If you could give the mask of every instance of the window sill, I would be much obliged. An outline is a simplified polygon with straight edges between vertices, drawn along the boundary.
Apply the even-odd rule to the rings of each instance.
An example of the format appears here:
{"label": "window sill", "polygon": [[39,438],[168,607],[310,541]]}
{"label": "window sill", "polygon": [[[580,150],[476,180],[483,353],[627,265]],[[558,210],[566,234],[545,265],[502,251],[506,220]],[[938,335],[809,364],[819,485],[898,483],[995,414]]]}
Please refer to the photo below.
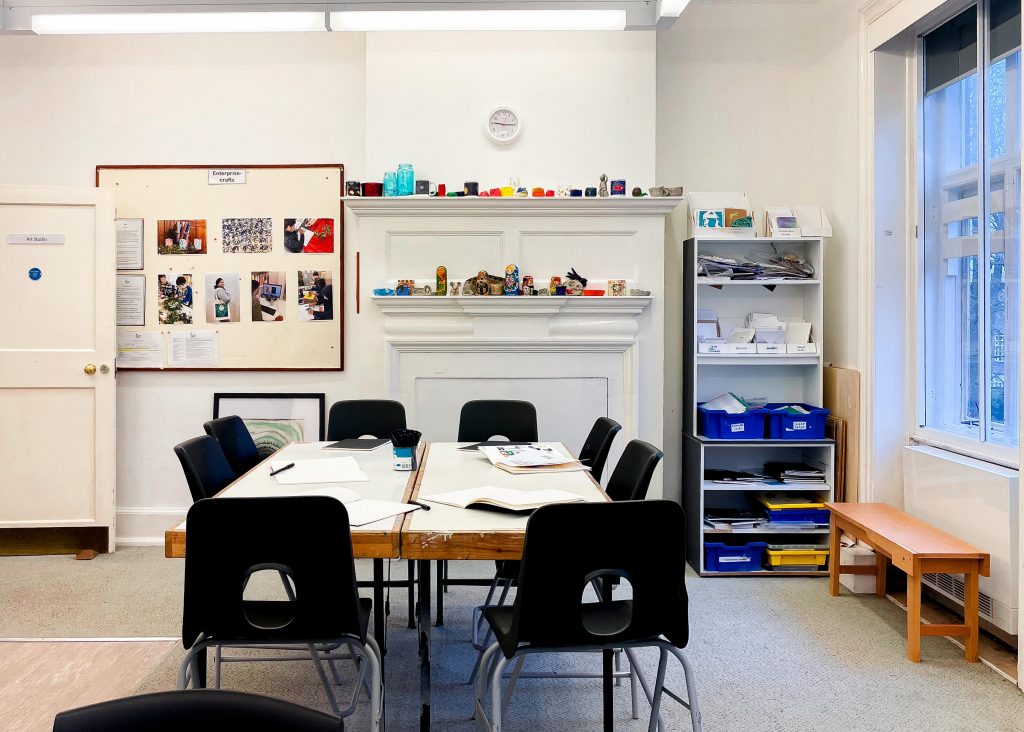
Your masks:
{"label": "window sill", "polygon": [[910,435],[911,442],[946,450],[961,455],[1015,470],[1019,469],[1020,460],[1018,449],[1003,446],[981,443],[977,441],[963,438],[956,435],[922,427]]}

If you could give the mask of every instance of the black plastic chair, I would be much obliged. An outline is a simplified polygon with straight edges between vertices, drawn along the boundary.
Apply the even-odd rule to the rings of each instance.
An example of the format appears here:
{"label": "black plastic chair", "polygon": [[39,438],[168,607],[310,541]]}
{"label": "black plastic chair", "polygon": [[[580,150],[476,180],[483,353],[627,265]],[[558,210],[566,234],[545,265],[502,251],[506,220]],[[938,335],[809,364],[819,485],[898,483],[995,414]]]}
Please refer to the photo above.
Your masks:
{"label": "black plastic chair", "polygon": [[600,482],[602,478],[604,469],[611,447],[616,435],[621,429],[621,425],[608,417],[599,417],[595,422],[579,454],[579,461],[589,467],[591,474],[596,481]]}
{"label": "black plastic chair", "polygon": [[179,732],[190,727],[197,729],[244,729],[248,732],[338,732],[344,729],[343,723],[336,717],[288,702],[268,697],[233,691],[205,690],[181,690],[154,693],[112,700],[59,713],[54,719],[53,732]]}
{"label": "black plastic chair", "polygon": [[[186,558],[182,643],[188,651],[179,672],[178,686],[185,689],[190,677],[197,688],[205,685],[205,657],[208,646],[231,647],[305,646],[309,654],[290,659],[312,659],[334,713],[346,717],[355,710],[359,689],[369,668],[372,729],[380,728],[381,654],[368,629],[372,600],[359,597],[347,510],[341,502],[326,496],[275,497],[202,500],[192,506],[187,517],[189,537]],[[359,677],[348,708],[340,710],[322,662],[354,657],[361,660]],[[266,569],[286,576],[291,587],[288,600],[246,600],[243,593],[252,575]],[[341,645],[348,649],[348,655],[331,653]],[[219,678],[220,649],[214,666]],[[253,660],[282,660],[279,656]],[[245,656],[231,660],[247,661]]]}
{"label": "black plastic chair", "polygon": [[203,424],[206,434],[215,438],[218,442],[234,472],[238,476],[245,474],[262,461],[258,448],[242,419],[235,415],[231,415],[211,420]]}
{"label": "black plastic chair", "polygon": [[513,442],[538,442],[537,414],[534,405],[528,401],[510,400],[474,400],[464,404],[461,410],[458,433],[458,442],[478,442],[489,441],[492,437],[501,436]]}
{"label": "black plastic chair", "polygon": [[[646,498],[653,473],[664,454],[657,448],[644,441],[632,440],[626,446],[610,478],[606,492],[612,501],[641,500]],[[521,562],[517,560],[495,560],[496,572],[483,605],[473,609],[473,646],[480,653],[470,675],[470,684],[474,680],[490,637],[489,633],[485,633],[482,643],[479,638],[482,627],[482,614],[485,608],[490,606],[496,592],[501,588],[496,607],[504,606],[511,587],[515,585],[521,570]],[[572,674],[552,674],[548,676],[539,673],[534,676],[571,678]],[[608,443],[614,438],[616,432],[612,432]]]}
{"label": "black plastic chair", "polygon": [[649,443],[639,440],[632,440],[627,444],[610,477],[605,491],[613,501],[634,500],[641,500],[646,497],[653,474],[658,464],[664,456],[663,452]]}
{"label": "black plastic chair", "polygon": [[214,496],[237,478],[217,439],[208,435],[204,435],[182,442],[173,448],[181,464],[194,502]]}
{"label": "black plastic chair", "polygon": [[[636,669],[635,648],[654,647],[659,649],[658,670],[653,690],[643,684],[652,708],[648,732],[658,729],[668,654],[674,655],[683,666],[687,689],[686,700],[667,692],[689,709],[694,731],[701,729],[693,671],[681,649],[688,643],[688,612],[685,582],[685,519],[681,506],[670,500],[607,503],[559,504],[539,508],[528,521],[517,595],[512,606],[485,608],[484,615],[497,640],[486,651],[476,687],[476,714],[478,729],[501,730],[501,717],[528,654],[623,649]],[[596,580],[628,580],[632,588],[631,597],[584,602],[585,590]],[[505,668],[512,661],[516,661],[503,699],[501,683]],[[491,699],[491,720],[486,715],[484,697],[489,686]]]}
{"label": "black plastic chair", "polygon": [[327,439],[333,441],[348,439],[356,439],[368,435],[378,438],[387,438],[392,431],[406,428],[406,415],[404,406],[400,402],[388,400],[346,400],[333,403],[329,412]]}

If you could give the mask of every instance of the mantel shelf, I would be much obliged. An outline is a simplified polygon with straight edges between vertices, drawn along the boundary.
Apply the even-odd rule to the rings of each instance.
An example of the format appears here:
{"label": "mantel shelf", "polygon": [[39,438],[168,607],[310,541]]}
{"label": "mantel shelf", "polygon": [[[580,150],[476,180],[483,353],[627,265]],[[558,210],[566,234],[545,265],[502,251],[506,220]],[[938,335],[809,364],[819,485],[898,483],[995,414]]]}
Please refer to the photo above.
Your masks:
{"label": "mantel shelf", "polygon": [[405,196],[401,197],[344,197],[344,205],[357,216],[504,216],[508,215],[543,216],[646,215],[666,215],[675,209],[686,197],[649,197],[635,198],[627,196],[579,198],[539,197],[443,197]]}
{"label": "mantel shelf", "polygon": [[575,315],[606,315],[610,314],[639,315],[647,308],[654,298],[650,296],[601,296],[595,297],[579,296],[372,296],[371,300],[377,304],[386,315],[415,315],[462,314],[478,316],[500,315],[537,316],[549,316],[570,311]]}

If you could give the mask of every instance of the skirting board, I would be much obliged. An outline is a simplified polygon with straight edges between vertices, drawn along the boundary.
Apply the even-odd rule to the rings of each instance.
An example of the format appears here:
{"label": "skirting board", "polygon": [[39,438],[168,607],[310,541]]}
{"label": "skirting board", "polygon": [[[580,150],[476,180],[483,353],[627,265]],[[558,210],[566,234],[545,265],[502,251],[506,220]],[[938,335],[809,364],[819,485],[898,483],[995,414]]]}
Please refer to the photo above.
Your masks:
{"label": "skirting board", "polygon": [[116,515],[116,544],[122,546],[164,546],[164,531],[183,521],[188,511],[188,507],[118,507]]}

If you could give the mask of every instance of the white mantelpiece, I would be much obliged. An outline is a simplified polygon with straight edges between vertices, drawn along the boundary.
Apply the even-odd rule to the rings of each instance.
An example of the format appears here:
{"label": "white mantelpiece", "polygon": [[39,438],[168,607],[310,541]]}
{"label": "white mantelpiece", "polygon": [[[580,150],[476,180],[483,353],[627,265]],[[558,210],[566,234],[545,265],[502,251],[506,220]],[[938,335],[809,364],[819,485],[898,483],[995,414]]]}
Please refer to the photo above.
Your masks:
{"label": "white mantelpiece", "polygon": [[[347,198],[346,250],[359,252],[359,314],[351,316],[369,320],[360,331],[382,333],[384,348],[371,343],[351,344],[367,351],[374,364],[363,372],[361,393],[400,399],[406,406],[409,422],[431,440],[454,440],[461,403],[476,398],[522,398],[537,405],[541,439],[562,441],[577,451],[597,416],[609,416],[624,425],[611,456],[612,466],[628,439],[640,438],[662,447],[664,415],[664,217],[681,202],[676,198],[505,198],[406,198]],[[511,262],[543,288],[552,274],[564,277],[571,267],[603,290],[608,279],[625,279],[629,287],[651,291],[650,297],[460,296],[372,296],[374,287],[392,287],[398,279],[415,279],[418,285],[433,283],[437,265],[446,265],[449,281],[462,281],[482,270],[501,276]],[[662,495],[660,470],[651,485],[650,497]]]}

